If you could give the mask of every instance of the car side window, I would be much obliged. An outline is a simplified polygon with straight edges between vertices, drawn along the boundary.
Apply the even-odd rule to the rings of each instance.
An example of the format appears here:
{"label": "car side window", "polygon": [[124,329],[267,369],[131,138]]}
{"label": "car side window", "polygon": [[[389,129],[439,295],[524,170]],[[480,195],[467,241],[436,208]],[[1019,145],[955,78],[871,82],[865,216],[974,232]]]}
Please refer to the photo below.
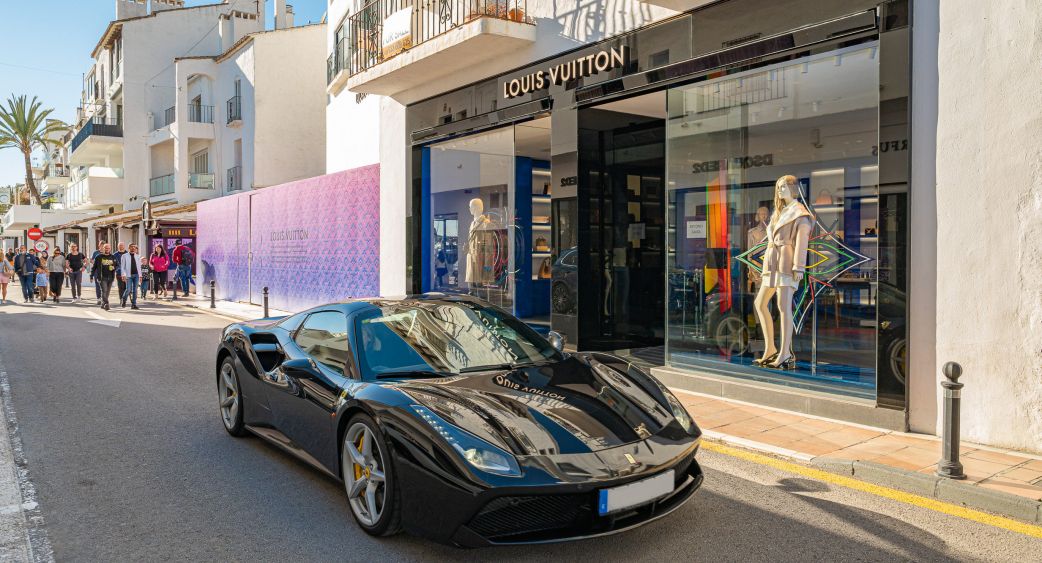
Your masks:
{"label": "car side window", "polygon": [[349,355],[347,320],[344,314],[334,311],[315,312],[309,316],[295,335],[294,339],[298,346],[315,361],[345,376],[347,371],[346,365]]}

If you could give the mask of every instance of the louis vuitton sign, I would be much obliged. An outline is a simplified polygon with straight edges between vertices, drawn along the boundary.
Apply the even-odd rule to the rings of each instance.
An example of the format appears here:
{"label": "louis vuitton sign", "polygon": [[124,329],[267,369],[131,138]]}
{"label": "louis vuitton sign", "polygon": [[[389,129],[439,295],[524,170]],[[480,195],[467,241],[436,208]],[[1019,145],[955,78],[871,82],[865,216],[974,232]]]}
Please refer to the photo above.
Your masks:
{"label": "louis vuitton sign", "polygon": [[520,77],[505,81],[503,85],[503,97],[508,99],[517,97],[547,88],[551,85],[560,85],[570,81],[619,68],[624,67],[627,56],[627,49],[624,45],[616,48],[611,48],[554,65],[545,70],[539,70]]}

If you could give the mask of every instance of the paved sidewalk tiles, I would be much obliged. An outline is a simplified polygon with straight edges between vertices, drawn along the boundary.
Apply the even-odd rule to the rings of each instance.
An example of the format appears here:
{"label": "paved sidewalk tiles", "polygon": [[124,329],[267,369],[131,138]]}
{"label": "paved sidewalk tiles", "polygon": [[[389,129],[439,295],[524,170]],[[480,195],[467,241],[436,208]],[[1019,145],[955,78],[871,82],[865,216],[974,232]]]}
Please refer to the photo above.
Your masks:
{"label": "paved sidewalk tiles", "polygon": [[[853,472],[859,467],[889,468],[888,475],[906,475],[905,484],[924,483],[936,496],[951,495],[961,490],[966,504],[975,504],[987,510],[1003,512],[1002,506],[1016,504],[1019,511],[1005,511],[1020,517],[1032,511],[1015,498],[1038,505],[1036,517],[1026,519],[1042,521],[1042,456],[963,443],[959,455],[968,479],[952,483],[935,481],[932,486],[924,481],[934,477],[941,450],[940,440],[934,436],[900,433],[745,404],[680,390],[677,395],[707,436],[784,455],[795,456],[825,466]],[[975,502],[986,497],[990,491],[1015,497],[994,496],[999,502]],[[971,494],[967,486],[979,492]]]}

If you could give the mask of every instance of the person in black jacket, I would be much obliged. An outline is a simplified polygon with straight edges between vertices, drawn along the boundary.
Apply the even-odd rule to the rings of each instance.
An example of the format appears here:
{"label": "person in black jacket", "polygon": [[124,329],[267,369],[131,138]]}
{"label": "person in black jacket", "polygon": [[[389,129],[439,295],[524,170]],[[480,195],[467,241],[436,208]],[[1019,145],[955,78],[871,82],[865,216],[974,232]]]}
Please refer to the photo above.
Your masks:
{"label": "person in black jacket", "polygon": [[73,301],[79,301],[82,293],[82,273],[85,268],[85,256],[79,250],[77,244],[71,244],[68,254],[66,256],[66,266],[72,294]]}
{"label": "person in black jacket", "polygon": [[101,306],[103,310],[109,310],[109,297],[113,282],[116,278],[119,262],[117,258],[111,252],[111,244],[105,244],[101,252],[94,261],[91,271],[91,276],[99,286],[102,303]]}
{"label": "person in black jacket", "polygon": [[33,253],[26,253],[26,247],[23,246],[19,248],[19,253],[14,257],[13,264],[16,273],[19,277],[23,294],[24,302],[28,303],[33,302],[35,286],[35,270],[39,266],[39,262]]}

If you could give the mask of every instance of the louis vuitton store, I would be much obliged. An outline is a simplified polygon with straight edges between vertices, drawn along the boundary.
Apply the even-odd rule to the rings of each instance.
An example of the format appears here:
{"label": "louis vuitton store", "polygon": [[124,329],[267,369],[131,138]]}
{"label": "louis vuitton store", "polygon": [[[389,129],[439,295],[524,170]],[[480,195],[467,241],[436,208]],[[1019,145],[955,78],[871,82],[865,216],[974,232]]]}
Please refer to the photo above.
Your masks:
{"label": "louis vuitton store", "polygon": [[907,1],[787,2],[733,0],[720,2],[407,107],[410,148],[410,282],[413,290],[472,294],[502,306],[538,329],[560,331],[576,349],[613,351],[658,366],[654,373],[671,385],[904,430],[908,347],[907,343],[910,26]]}

